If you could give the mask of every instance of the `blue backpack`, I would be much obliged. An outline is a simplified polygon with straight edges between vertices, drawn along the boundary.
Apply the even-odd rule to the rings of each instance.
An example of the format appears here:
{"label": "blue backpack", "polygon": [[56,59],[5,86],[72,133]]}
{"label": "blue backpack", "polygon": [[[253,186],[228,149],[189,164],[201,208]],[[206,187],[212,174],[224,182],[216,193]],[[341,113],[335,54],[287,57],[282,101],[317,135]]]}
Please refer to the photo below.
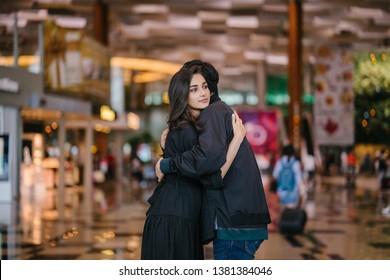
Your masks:
{"label": "blue backpack", "polygon": [[293,167],[295,160],[290,160],[289,162],[285,163],[282,162],[282,168],[279,174],[277,188],[277,194],[280,200],[281,204],[287,205],[288,204],[296,204],[298,201],[299,195],[299,191],[295,186],[295,176],[294,172]]}
{"label": "blue backpack", "polygon": [[293,168],[294,160],[291,160],[286,163],[281,162],[282,168],[279,174],[278,183],[278,190],[285,191],[292,191],[294,190],[295,182],[295,177]]}

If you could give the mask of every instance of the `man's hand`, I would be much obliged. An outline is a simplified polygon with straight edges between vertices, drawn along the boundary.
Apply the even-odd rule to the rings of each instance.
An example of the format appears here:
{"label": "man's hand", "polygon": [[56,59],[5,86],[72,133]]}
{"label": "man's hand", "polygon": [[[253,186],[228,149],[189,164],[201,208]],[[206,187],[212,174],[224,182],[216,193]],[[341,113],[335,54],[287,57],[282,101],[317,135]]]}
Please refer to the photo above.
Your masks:
{"label": "man's hand", "polygon": [[164,158],[160,158],[156,164],[155,169],[156,177],[158,178],[158,182],[161,182],[162,181],[164,177],[164,173],[161,172],[160,165],[160,161]]}
{"label": "man's hand", "polygon": [[161,136],[160,143],[161,148],[164,149],[165,149],[166,138],[169,131],[168,127],[167,129],[164,130]]}

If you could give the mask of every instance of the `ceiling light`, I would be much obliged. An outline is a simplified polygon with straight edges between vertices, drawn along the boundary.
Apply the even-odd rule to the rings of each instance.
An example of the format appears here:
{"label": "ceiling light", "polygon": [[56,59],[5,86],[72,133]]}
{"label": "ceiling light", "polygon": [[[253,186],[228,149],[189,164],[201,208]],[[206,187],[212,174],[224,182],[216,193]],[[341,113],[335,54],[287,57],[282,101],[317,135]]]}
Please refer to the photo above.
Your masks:
{"label": "ceiling light", "polygon": [[225,67],[220,70],[220,71],[223,75],[230,76],[235,76],[242,75],[242,72],[240,67]]}
{"label": "ceiling light", "polygon": [[354,7],[350,7],[350,16],[354,17],[363,18],[372,18],[383,17],[384,13],[383,10],[379,9],[368,8]]}
{"label": "ceiling light", "polygon": [[235,28],[258,28],[259,26],[259,21],[257,17],[255,16],[231,16],[227,18],[226,23],[228,27]]}
{"label": "ceiling light", "polygon": [[149,34],[149,32],[148,28],[142,25],[127,25],[124,24],[120,25],[120,31],[124,33],[125,33],[126,37],[130,39],[144,39],[148,38]]}
{"label": "ceiling light", "polygon": [[244,50],[244,55],[245,59],[259,61],[261,61],[265,59],[265,53],[261,51]]}
{"label": "ceiling light", "polygon": [[273,40],[273,38],[271,35],[257,34],[253,33],[249,35],[249,41],[255,43],[256,45],[263,46],[270,46]]}
{"label": "ceiling light", "polygon": [[287,65],[289,60],[288,59],[287,55],[283,55],[267,54],[266,57],[266,62],[269,64],[286,65]]}
{"label": "ceiling light", "polygon": [[165,5],[151,4],[139,4],[141,5],[137,5],[133,6],[132,11],[133,12],[139,14],[166,14],[169,12],[169,8]]}
{"label": "ceiling light", "polygon": [[134,58],[122,57],[112,57],[111,60],[111,67],[120,67],[128,69],[147,71],[159,73],[167,74],[171,75],[175,73],[180,69],[182,65],[162,61],[147,59]]}
{"label": "ceiling light", "polygon": [[222,46],[222,50],[226,53],[242,53],[243,50],[242,47],[233,45],[231,44],[225,44],[223,45]]}
{"label": "ceiling light", "polygon": [[273,42],[276,44],[274,45],[281,46],[288,46],[289,42],[289,39],[286,37],[277,37]]}
{"label": "ceiling light", "polygon": [[197,16],[197,17],[201,19],[202,22],[221,22],[225,23],[226,19],[228,18],[228,14],[227,12],[219,11],[205,11],[201,10],[203,11],[198,11]]}
{"label": "ceiling light", "polygon": [[87,23],[87,21],[85,18],[79,17],[73,17],[57,16],[56,18],[55,16],[55,21],[56,25],[57,25],[64,28],[72,28],[81,29],[85,27]]}
{"label": "ceiling light", "polygon": [[137,83],[147,83],[159,81],[164,79],[168,76],[164,75],[166,74],[147,72],[142,72],[144,73],[139,73],[134,76],[134,82]]}
{"label": "ceiling light", "polygon": [[[24,55],[18,57],[18,65],[21,67],[27,67],[31,65],[38,64],[40,63],[40,57],[38,56],[32,56]],[[7,66],[13,66],[14,64],[14,57],[12,56],[2,56],[4,57],[0,57],[0,65]]]}
{"label": "ceiling light", "polygon": [[37,10],[22,10],[17,13],[18,17],[18,21],[20,19],[32,20],[35,21],[46,20],[48,17],[48,11],[45,9],[41,9]]}
{"label": "ceiling light", "polygon": [[223,62],[225,59],[225,54],[219,50],[208,50],[204,49],[201,53],[201,60],[206,61],[214,61]]}
{"label": "ceiling light", "polygon": [[168,22],[170,27],[175,28],[190,29],[199,30],[201,27],[201,20],[196,16],[185,16],[171,15],[170,17],[169,15],[169,20]]}
{"label": "ceiling light", "polygon": [[257,66],[252,64],[240,64],[241,71],[244,73],[256,73]]}
{"label": "ceiling light", "polygon": [[[6,26],[8,30],[12,29],[14,25],[15,19],[14,14],[0,14],[0,26]],[[17,22],[18,28],[22,28],[26,27],[27,23],[27,19],[17,17]]]}
{"label": "ceiling light", "polygon": [[307,32],[305,33],[309,34],[315,39],[322,38],[320,39],[326,38],[330,38],[334,36],[335,35],[335,31],[333,27],[327,27],[329,28],[324,28],[318,29],[312,32]]}
{"label": "ceiling light", "polygon": [[[181,61],[186,60],[182,58],[185,57],[186,53],[186,51],[182,49],[181,48],[179,52],[177,49],[172,49],[169,51],[165,51],[157,50],[153,51],[154,57],[158,57],[161,59],[159,60],[170,61]],[[199,53],[199,50],[196,52],[193,51],[192,54],[195,53]],[[190,55],[191,57],[194,55]]]}
{"label": "ceiling light", "polygon": [[302,9],[304,12],[305,13],[316,13],[321,12],[325,10],[329,10],[333,8],[333,3],[303,3],[302,8]]}
{"label": "ceiling light", "polygon": [[288,5],[286,4],[265,4],[261,6],[261,9],[267,12],[281,12],[286,13],[288,10]]}
{"label": "ceiling light", "polygon": [[335,20],[328,18],[324,18],[316,16],[315,16],[311,23],[314,27],[326,27],[335,26],[337,22]]}

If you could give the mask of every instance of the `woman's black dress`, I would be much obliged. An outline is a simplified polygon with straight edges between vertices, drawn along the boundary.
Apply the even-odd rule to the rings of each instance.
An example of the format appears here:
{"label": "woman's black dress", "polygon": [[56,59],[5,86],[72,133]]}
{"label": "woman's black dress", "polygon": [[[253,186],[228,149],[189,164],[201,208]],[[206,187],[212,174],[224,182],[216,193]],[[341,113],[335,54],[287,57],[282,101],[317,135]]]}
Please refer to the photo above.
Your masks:
{"label": "woman's black dress", "polygon": [[[203,259],[203,247],[200,235],[200,213],[202,202],[202,187],[199,181],[172,173],[174,174],[167,174],[163,182],[159,184],[151,197],[148,201],[151,205],[147,212],[147,216],[144,227],[142,243],[141,259],[152,259],[156,260],[171,259],[169,260],[180,259],[188,260],[195,259]],[[186,124],[182,129],[170,131],[167,136],[164,157],[171,157],[178,153],[182,153],[198,143],[198,138],[196,129],[190,124]]]}

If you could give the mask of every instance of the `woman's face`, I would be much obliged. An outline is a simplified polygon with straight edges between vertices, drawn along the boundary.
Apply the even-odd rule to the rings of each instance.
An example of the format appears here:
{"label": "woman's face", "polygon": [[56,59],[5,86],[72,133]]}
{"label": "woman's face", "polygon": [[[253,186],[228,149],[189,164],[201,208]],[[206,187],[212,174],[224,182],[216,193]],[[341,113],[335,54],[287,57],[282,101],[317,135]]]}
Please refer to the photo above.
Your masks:
{"label": "woman's face", "polygon": [[191,80],[190,85],[190,90],[188,98],[188,105],[192,110],[195,114],[195,112],[199,112],[204,109],[209,105],[210,99],[210,92],[207,83],[204,78],[201,74],[194,74]]}

